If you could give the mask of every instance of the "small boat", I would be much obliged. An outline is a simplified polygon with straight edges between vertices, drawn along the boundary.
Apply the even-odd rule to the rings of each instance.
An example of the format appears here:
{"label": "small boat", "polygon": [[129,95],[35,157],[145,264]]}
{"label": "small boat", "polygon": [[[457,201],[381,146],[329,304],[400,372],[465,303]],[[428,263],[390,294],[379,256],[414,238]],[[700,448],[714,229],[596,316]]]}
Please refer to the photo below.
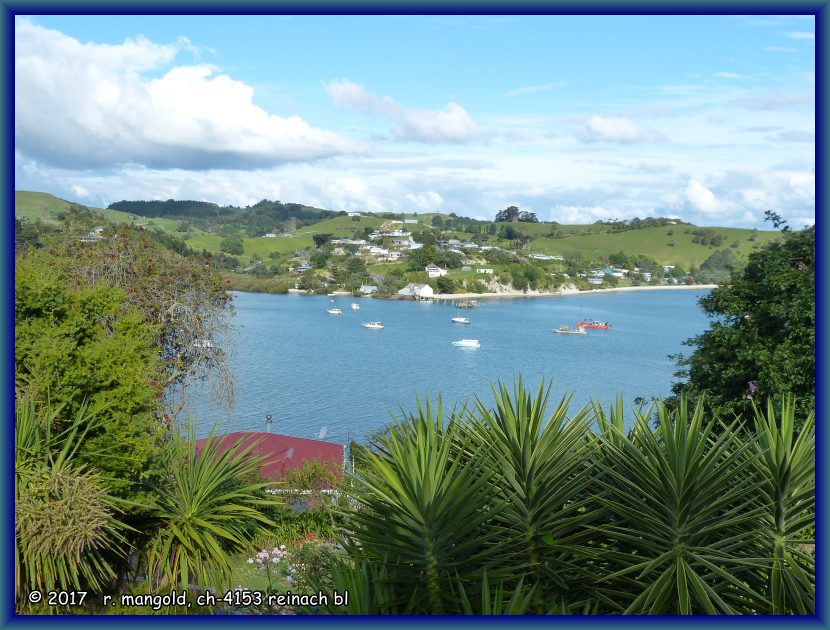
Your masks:
{"label": "small boat", "polygon": [[369,329],[382,329],[384,328],[383,324],[379,321],[373,321],[371,322],[365,322],[360,325],[363,327]]}
{"label": "small boat", "polygon": [[452,318],[452,322],[455,323],[466,324],[470,324],[470,318],[461,316],[457,316]]}
{"label": "small boat", "polygon": [[479,340],[475,339],[463,339],[452,342],[452,345],[458,347],[479,348],[480,344]]}
{"label": "small boat", "polygon": [[351,309],[354,310],[358,310],[360,309],[360,305],[357,303],[351,303]]}
{"label": "small boat", "polygon": [[339,308],[334,307],[336,308],[331,308],[326,311],[328,313],[334,315],[341,315],[343,311]]}
{"label": "small boat", "polygon": [[586,320],[584,321],[577,321],[576,324],[577,327],[581,327],[597,329],[608,329],[612,326],[608,322],[604,322],[595,320]]}
{"label": "small boat", "polygon": [[554,329],[554,333],[569,334],[577,334],[584,335],[588,333],[584,326],[577,326],[576,329],[571,329],[567,326],[561,326],[558,328]]}

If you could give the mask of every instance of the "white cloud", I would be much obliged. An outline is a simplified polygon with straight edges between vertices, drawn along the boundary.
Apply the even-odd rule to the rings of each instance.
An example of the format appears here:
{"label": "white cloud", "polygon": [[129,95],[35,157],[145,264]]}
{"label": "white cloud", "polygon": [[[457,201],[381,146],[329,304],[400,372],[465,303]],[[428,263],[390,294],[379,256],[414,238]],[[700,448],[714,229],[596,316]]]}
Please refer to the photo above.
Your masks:
{"label": "white cloud", "polygon": [[815,142],[815,133],[801,130],[786,130],[770,136],[766,136],[765,139],[775,142],[790,142],[813,143]]}
{"label": "white cloud", "polygon": [[73,194],[77,197],[81,198],[85,198],[89,196],[89,191],[83,186],[78,185],[74,183],[71,187]]}
{"label": "white cloud", "polygon": [[565,85],[565,82],[555,82],[546,84],[525,86],[508,91],[503,94],[504,97],[510,97],[527,94],[542,92],[547,92]]}
{"label": "white cloud", "polygon": [[808,32],[796,31],[794,32],[788,32],[787,35],[791,38],[801,40],[808,40],[815,41],[815,34]]}
{"label": "white cloud", "polygon": [[686,199],[693,210],[707,214],[719,212],[722,208],[722,205],[715,196],[713,192],[702,183],[692,178],[685,192]]}
{"label": "white cloud", "polygon": [[71,168],[89,168],[131,163],[164,168],[255,168],[293,161],[312,160],[361,149],[358,144],[332,132],[314,128],[297,116],[282,117],[271,114],[253,104],[253,88],[207,65],[170,67],[160,78],[146,79],[142,73],[163,71],[173,61],[180,47],[191,45],[182,41],[175,45],[159,45],[142,38],[117,45],[84,44],[57,31],[49,30],[22,19],[15,23],[15,141],[18,149],[43,161]]}
{"label": "white cloud", "polygon": [[355,83],[347,79],[342,79],[322,84],[335,105],[341,107],[349,107],[370,115],[389,119],[393,123],[392,132],[397,139],[431,143],[457,143],[477,140],[482,137],[482,131],[465,110],[458,103],[451,102],[442,110],[427,110],[405,107],[389,96],[380,97],[367,91],[364,86]]}
{"label": "white cloud", "polygon": [[751,80],[751,77],[744,75],[739,74],[730,72],[718,72],[714,75],[720,78],[736,80]]}
{"label": "white cloud", "polygon": [[620,117],[605,117],[597,115],[593,115],[585,121],[584,129],[577,133],[585,141],[601,141],[625,143],[637,142],[645,138],[645,133],[628,118]]}
{"label": "white cloud", "polygon": [[780,110],[794,108],[813,104],[815,98],[811,95],[797,94],[768,94],[768,95],[746,98],[740,101],[739,104],[744,107],[749,109],[764,110]]}
{"label": "white cloud", "polygon": [[444,203],[444,200],[441,195],[433,191],[427,191],[423,194],[411,193],[407,193],[404,197],[408,200],[418,209],[429,212],[435,212],[440,211]]}
{"label": "white cloud", "polygon": [[550,210],[551,220],[564,224],[587,223],[592,223],[598,220],[608,220],[620,217],[620,210],[613,208],[607,208],[603,206],[569,205],[563,205],[557,204]]}
{"label": "white cloud", "polygon": [[785,47],[779,46],[765,46],[763,50],[769,52],[774,52],[793,53],[797,51],[792,48]]}

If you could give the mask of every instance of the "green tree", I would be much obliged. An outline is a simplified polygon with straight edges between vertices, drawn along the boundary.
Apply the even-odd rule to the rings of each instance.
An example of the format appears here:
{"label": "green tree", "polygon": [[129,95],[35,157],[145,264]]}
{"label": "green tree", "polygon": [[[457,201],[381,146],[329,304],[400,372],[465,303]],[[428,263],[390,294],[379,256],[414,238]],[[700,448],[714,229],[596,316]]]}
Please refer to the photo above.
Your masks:
{"label": "green tree", "polygon": [[695,350],[689,357],[680,356],[678,376],[684,379],[672,388],[676,394],[682,392],[695,399],[706,393],[708,403],[736,413],[751,412],[752,398],[797,395],[802,411],[813,408],[815,397],[815,228],[811,227],[800,231],[789,231],[750,256],[745,268],[699,301],[703,311],[713,319],[707,331],[684,342]]}
{"label": "green tree", "polygon": [[[123,494],[133,482],[140,481],[153,454],[163,375],[162,358],[155,344],[159,334],[158,326],[148,324],[139,310],[126,304],[127,294],[122,288],[103,285],[89,287],[59,269],[42,249],[36,254],[19,258],[15,270],[15,387],[17,395],[45,408],[48,403],[62,410],[55,422],[59,430],[87,404],[104,409],[105,421],[86,436],[78,455],[80,463],[94,463],[107,479],[108,487]],[[108,447],[119,444],[118,453]]]}
{"label": "green tree", "polygon": [[333,234],[323,233],[318,234],[314,234],[312,237],[316,247],[318,248],[321,247],[328,242],[333,238]]}
{"label": "green tree", "polygon": [[220,251],[233,255],[242,255],[244,251],[243,241],[241,237],[237,236],[227,236],[220,241]]}
{"label": "green tree", "polygon": [[439,293],[450,294],[455,291],[456,285],[455,281],[447,276],[440,276],[435,281],[437,289]]}

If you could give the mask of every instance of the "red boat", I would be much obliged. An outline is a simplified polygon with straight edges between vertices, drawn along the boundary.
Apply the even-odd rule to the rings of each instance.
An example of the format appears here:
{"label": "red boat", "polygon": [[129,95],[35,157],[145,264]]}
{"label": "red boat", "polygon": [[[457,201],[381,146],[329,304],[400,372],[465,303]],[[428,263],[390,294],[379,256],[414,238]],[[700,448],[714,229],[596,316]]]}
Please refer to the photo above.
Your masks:
{"label": "red boat", "polygon": [[600,329],[608,329],[612,326],[608,323],[595,320],[587,320],[585,321],[580,321],[576,322],[576,326],[579,326],[587,328]]}

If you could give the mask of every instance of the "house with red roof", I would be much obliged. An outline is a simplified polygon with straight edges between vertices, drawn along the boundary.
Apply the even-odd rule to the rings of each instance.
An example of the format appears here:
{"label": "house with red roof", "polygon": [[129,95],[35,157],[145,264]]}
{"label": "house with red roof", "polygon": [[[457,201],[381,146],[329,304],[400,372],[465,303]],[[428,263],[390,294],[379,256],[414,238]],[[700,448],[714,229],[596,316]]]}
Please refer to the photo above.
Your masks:
{"label": "house with red roof", "polygon": [[261,458],[260,476],[269,481],[279,480],[287,470],[301,467],[304,461],[316,461],[335,470],[342,470],[344,461],[344,446],[335,443],[264,432],[236,432],[228,434],[199,439],[196,443],[197,452],[201,450],[208,439],[219,440],[218,452],[222,453],[235,446],[239,451],[250,446],[250,455]]}

